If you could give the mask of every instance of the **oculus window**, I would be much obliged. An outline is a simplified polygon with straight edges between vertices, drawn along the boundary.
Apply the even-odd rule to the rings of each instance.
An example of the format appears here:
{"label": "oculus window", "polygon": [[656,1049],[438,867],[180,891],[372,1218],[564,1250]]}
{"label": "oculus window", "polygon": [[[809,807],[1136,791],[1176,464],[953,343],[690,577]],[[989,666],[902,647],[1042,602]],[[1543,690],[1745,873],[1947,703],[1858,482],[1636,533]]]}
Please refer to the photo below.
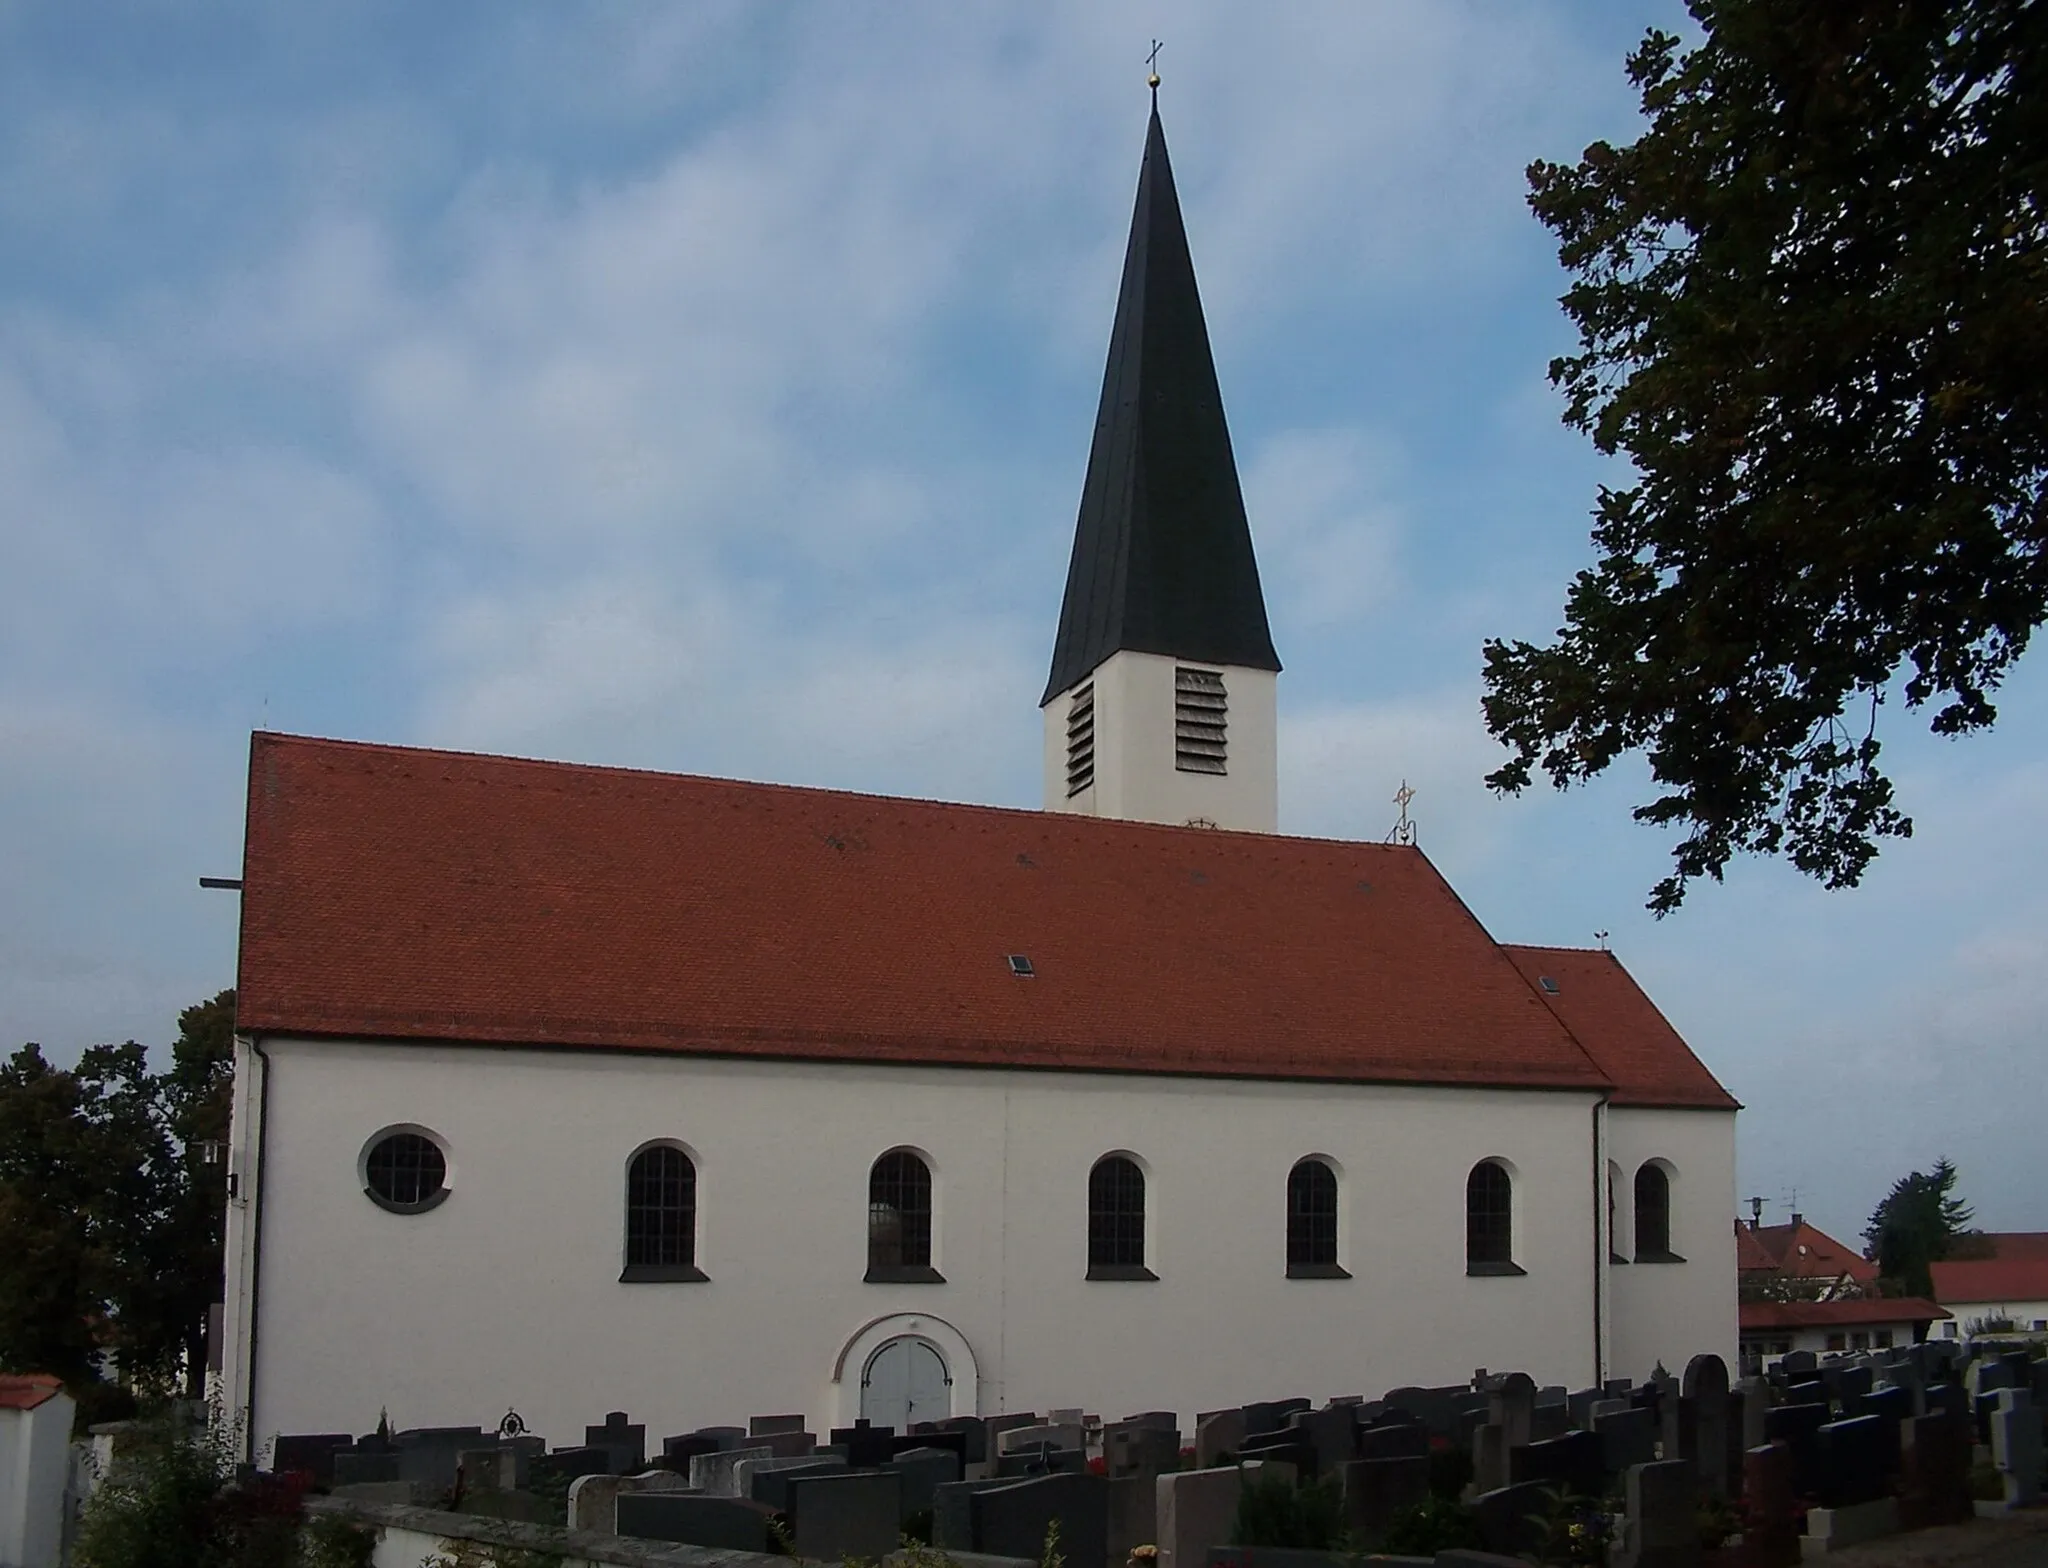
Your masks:
{"label": "oculus window", "polygon": [[438,1139],[421,1128],[393,1128],[376,1135],[366,1147],[361,1158],[361,1177],[366,1195],[380,1207],[394,1213],[419,1214],[438,1206],[448,1196],[446,1152]]}
{"label": "oculus window", "polygon": [[1110,1155],[1099,1160],[1090,1172],[1088,1195],[1088,1278],[1100,1280],[1151,1280],[1157,1277],[1145,1264],[1145,1176],[1135,1161],[1124,1155]]}

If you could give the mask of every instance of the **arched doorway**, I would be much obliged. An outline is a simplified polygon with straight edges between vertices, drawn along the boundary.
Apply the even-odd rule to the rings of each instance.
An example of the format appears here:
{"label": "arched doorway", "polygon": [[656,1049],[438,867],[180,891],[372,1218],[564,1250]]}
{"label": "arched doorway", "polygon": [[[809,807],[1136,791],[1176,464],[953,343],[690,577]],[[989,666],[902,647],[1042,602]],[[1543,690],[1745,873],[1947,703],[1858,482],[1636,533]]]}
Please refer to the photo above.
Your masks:
{"label": "arched doorway", "polygon": [[941,1420],[952,1414],[951,1374],[940,1349],[924,1338],[906,1335],[886,1340],[868,1359],[862,1371],[859,1408],[862,1420],[906,1433],[912,1422]]}

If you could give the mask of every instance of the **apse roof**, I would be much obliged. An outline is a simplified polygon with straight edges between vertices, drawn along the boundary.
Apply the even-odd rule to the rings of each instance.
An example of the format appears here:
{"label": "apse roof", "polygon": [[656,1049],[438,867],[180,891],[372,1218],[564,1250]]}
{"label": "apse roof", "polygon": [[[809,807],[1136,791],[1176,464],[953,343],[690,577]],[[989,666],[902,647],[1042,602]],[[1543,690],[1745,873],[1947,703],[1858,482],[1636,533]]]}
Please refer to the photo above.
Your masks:
{"label": "apse roof", "polygon": [[[1648,1103],[1697,1104],[1698,1064],[1668,1030],[1604,1067],[1541,1000],[1418,849],[1188,828],[259,733],[252,742],[237,1007],[241,1030],[302,1036],[511,1044],[812,1060],[1620,1091]],[[1029,955],[1033,976],[1020,984],[1012,955]]]}
{"label": "apse roof", "polygon": [[1115,652],[1128,650],[1271,671],[1279,671],[1194,270],[1157,108],[1151,117],[1048,684],[1040,705],[1076,684]]}

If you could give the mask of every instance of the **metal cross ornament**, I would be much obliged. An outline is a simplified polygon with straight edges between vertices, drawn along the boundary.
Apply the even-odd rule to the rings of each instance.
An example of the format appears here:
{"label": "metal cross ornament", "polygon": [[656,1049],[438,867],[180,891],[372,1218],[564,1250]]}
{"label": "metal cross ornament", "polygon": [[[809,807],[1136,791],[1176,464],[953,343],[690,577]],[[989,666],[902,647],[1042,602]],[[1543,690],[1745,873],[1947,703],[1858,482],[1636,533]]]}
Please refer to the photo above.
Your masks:
{"label": "metal cross ornament", "polygon": [[1156,69],[1157,57],[1162,47],[1161,41],[1154,39],[1147,57],[1148,71],[1148,84],[1155,96],[1161,81]]}
{"label": "metal cross ornament", "polygon": [[1416,824],[1410,817],[1408,808],[1417,793],[1404,779],[1392,800],[1399,806],[1400,815],[1388,838],[1389,843],[1412,847],[1416,842]]}

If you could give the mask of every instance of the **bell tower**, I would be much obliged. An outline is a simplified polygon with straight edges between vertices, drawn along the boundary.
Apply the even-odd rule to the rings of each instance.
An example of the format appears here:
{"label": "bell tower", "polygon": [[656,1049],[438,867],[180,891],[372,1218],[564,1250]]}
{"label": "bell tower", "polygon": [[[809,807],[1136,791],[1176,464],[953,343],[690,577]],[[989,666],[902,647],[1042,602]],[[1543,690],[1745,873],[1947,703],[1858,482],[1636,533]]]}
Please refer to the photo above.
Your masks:
{"label": "bell tower", "polygon": [[1137,820],[1271,832],[1277,831],[1276,679],[1281,666],[1273,647],[1251,537],[1155,95],[1050,674],[1043,698],[1045,809]]}

